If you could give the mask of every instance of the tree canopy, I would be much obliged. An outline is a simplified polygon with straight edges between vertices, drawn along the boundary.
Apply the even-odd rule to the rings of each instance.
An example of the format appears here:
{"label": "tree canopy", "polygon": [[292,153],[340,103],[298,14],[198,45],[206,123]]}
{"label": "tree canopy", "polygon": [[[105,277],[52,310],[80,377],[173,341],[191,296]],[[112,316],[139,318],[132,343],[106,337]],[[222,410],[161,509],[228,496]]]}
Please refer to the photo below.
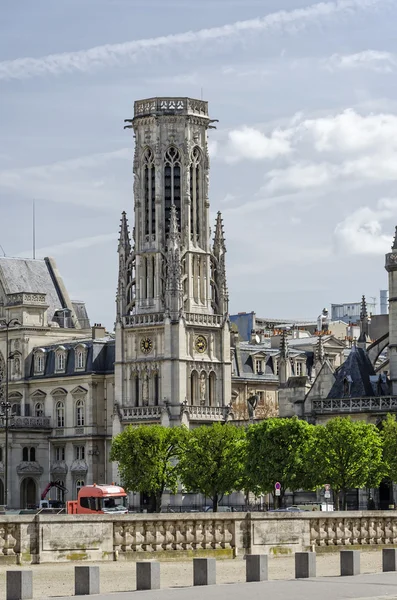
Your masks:
{"label": "tree canopy", "polygon": [[251,490],[263,493],[274,492],[275,482],[281,483],[281,497],[287,489],[294,491],[302,488],[311,489],[315,483],[312,479],[309,452],[310,444],[314,431],[314,427],[306,422],[295,417],[293,418],[276,418],[268,419],[258,424],[249,427],[247,433],[247,476],[248,484]]}
{"label": "tree canopy", "polygon": [[218,505],[224,494],[228,494],[233,491],[241,489],[243,482],[245,459],[245,429],[227,424],[215,423],[210,426],[201,426],[190,431],[185,438],[178,468],[182,483],[188,491],[199,492],[211,498],[214,512],[218,510]]}
{"label": "tree canopy", "polygon": [[343,508],[346,509],[346,491],[351,488],[374,487],[378,485],[384,476],[385,470],[382,454],[382,440],[376,425],[368,424],[363,421],[353,421],[349,418],[336,417],[327,422],[325,426],[315,426],[315,436],[312,451],[312,459],[313,468],[316,472],[315,477],[319,485],[326,483],[330,484],[334,493],[336,508],[339,509],[339,493],[342,492],[343,502]]}
{"label": "tree canopy", "polygon": [[143,425],[136,427],[130,426],[114,438],[111,449],[110,456],[110,461],[117,461],[122,483],[126,490],[146,493],[151,497],[152,507],[156,512],[160,512],[162,494],[166,488],[173,492],[177,491],[178,479],[177,460],[179,456],[181,442],[188,432],[185,428],[169,428],[158,425]]}

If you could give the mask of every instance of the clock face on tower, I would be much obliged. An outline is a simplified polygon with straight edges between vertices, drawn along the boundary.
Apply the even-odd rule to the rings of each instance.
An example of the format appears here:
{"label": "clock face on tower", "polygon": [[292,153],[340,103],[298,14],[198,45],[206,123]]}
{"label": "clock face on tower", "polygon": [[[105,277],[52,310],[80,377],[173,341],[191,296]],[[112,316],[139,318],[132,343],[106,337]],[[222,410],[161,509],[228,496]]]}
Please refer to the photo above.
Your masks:
{"label": "clock face on tower", "polygon": [[140,346],[142,353],[147,354],[148,354],[152,351],[153,347],[153,343],[151,339],[152,338],[146,337],[142,339],[140,343]]}
{"label": "clock face on tower", "polygon": [[198,353],[203,353],[206,351],[207,347],[207,339],[202,335],[200,335],[196,337],[195,344],[195,348]]}

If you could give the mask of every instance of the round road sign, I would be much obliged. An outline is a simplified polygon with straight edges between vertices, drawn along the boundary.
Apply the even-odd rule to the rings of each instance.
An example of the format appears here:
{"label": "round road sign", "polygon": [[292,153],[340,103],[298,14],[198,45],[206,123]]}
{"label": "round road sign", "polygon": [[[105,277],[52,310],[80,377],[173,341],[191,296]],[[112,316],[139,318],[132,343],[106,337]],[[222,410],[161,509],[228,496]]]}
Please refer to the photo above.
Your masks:
{"label": "round road sign", "polygon": [[275,483],[275,488],[276,490],[280,490],[281,488],[281,484],[278,482]]}

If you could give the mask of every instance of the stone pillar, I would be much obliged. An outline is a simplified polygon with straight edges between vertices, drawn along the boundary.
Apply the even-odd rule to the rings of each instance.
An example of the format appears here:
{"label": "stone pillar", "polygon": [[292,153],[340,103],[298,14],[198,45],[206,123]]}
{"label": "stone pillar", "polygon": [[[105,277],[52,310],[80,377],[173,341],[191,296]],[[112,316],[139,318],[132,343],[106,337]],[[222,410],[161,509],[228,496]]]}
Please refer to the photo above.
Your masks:
{"label": "stone pillar", "polygon": [[341,576],[351,576],[360,574],[360,551],[356,550],[344,550],[340,552],[340,564]]}
{"label": "stone pillar", "polygon": [[216,559],[212,558],[193,558],[193,586],[206,585],[212,585],[216,584]]}
{"label": "stone pillar", "polygon": [[33,581],[32,577],[33,575],[32,571],[24,570],[20,570],[16,571],[6,571],[6,600],[31,600],[33,597]]}
{"label": "stone pillar", "polygon": [[160,589],[160,563],[156,561],[142,561],[136,563],[136,590],[149,590]]}
{"label": "stone pillar", "polygon": [[295,552],[295,578],[305,578],[316,577],[316,554],[313,552]]}
{"label": "stone pillar", "polygon": [[100,575],[98,566],[75,566],[75,595],[81,595],[100,594]]}
{"label": "stone pillar", "polygon": [[383,572],[397,571],[397,548],[388,548],[382,550],[382,568]]}
{"label": "stone pillar", "polygon": [[268,555],[246,555],[246,581],[249,582],[265,581],[268,580]]}

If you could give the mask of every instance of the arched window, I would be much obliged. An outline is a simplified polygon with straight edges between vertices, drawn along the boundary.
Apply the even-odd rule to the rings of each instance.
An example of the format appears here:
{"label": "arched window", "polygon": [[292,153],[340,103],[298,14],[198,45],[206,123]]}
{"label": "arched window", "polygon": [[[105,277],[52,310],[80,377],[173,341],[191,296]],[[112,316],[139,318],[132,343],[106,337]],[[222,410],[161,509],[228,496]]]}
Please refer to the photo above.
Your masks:
{"label": "arched window", "polygon": [[66,353],[64,349],[62,348],[56,352],[56,371],[63,371],[65,370],[66,360]]}
{"label": "arched window", "polygon": [[24,447],[22,451],[22,461],[26,462],[29,461],[29,449],[28,447]]}
{"label": "arched window", "polygon": [[151,149],[147,148],[144,153],[143,161],[144,175],[143,179],[144,181],[144,230],[147,241],[150,241],[155,238],[156,215],[155,202],[155,169],[153,153]]}
{"label": "arched window", "polygon": [[84,401],[79,399],[76,403],[76,426],[84,426],[85,422],[85,408]]}
{"label": "arched window", "polygon": [[62,401],[58,401],[56,405],[56,419],[57,427],[64,427],[65,425],[65,409],[64,404]]}
{"label": "arched window", "polygon": [[80,479],[76,481],[76,498],[81,488],[85,486],[85,481]]}
{"label": "arched window", "polygon": [[34,462],[36,459],[36,449],[33,447],[30,448],[29,457],[31,462]]}
{"label": "arched window", "polygon": [[200,149],[197,146],[193,148],[191,157],[190,174],[190,198],[191,202],[190,215],[190,232],[192,241],[199,241],[200,227],[200,218],[202,191],[202,186],[201,175],[202,171],[201,167],[202,161],[202,157]]}
{"label": "arched window", "polygon": [[167,151],[165,155],[164,180],[164,195],[165,217],[164,229],[166,234],[169,232],[171,210],[171,206],[175,205],[177,216],[179,232],[181,227],[181,176],[180,155],[178,151],[175,147],[171,146]]}
{"label": "arched window", "polygon": [[190,399],[191,405],[197,405],[199,404],[198,399],[198,375],[197,371],[193,371],[191,374],[190,389]]}
{"label": "arched window", "polygon": [[34,370],[35,374],[39,374],[44,373],[45,361],[45,356],[43,351],[38,351],[35,355]]}
{"label": "arched window", "polygon": [[209,378],[209,405],[211,406],[215,406],[217,405],[216,392],[216,376],[214,372],[211,372]]}
{"label": "arched window", "polygon": [[85,367],[85,361],[86,353],[84,348],[80,347],[78,347],[75,352],[75,365],[76,369],[84,369]]}
{"label": "arched window", "polygon": [[21,407],[19,402],[17,403],[13,403],[11,407],[11,414],[15,416],[20,416],[21,412]]}
{"label": "arched window", "polygon": [[35,404],[35,416],[38,417],[44,416],[44,410],[43,403],[39,402]]}

